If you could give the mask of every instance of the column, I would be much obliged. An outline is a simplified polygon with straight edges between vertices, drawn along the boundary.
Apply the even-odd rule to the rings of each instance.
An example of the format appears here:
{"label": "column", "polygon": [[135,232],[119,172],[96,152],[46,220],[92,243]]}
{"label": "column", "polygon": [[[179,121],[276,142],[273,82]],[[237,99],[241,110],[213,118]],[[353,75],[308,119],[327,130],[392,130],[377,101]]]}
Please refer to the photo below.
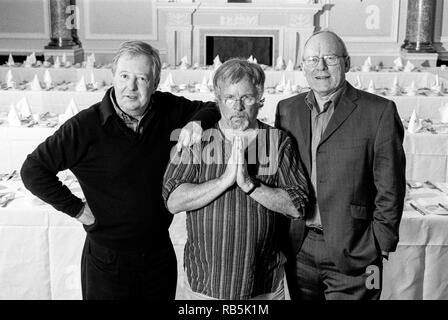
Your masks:
{"label": "column", "polygon": [[76,8],[75,0],[50,0],[50,23],[51,27],[50,36],[51,40],[45,48],[48,49],[59,49],[76,48],[81,47],[81,43],[78,39],[76,25],[76,18],[70,17],[77,12],[74,8]]}
{"label": "column", "polygon": [[81,63],[84,59],[84,52],[77,34],[78,10],[76,6],[76,0],[49,0],[50,12],[50,41],[44,49],[44,56],[45,60],[49,60],[51,58],[55,59],[56,55],[60,57],[64,55],[70,63]]}
{"label": "column", "polygon": [[403,50],[410,53],[432,53],[436,52],[433,46],[434,22],[436,1],[430,0],[408,0],[407,17],[406,37],[402,46]]}

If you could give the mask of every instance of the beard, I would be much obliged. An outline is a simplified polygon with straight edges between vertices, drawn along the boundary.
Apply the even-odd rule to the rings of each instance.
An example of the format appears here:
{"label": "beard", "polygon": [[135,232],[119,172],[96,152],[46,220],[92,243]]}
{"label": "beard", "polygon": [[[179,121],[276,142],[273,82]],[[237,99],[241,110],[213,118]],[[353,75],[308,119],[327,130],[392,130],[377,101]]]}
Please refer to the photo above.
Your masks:
{"label": "beard", "polygon": [[232,116],[230,119],[230,127],[235,130],[239,130],[243,131],[247,129],[249,125],[249,121],[247,117],[245,116]]}

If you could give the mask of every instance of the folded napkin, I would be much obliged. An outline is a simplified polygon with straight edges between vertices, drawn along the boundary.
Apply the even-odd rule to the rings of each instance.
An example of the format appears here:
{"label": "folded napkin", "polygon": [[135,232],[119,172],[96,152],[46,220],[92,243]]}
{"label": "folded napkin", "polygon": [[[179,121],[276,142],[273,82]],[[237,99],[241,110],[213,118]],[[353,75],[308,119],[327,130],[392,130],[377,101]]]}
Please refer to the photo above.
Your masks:
{"label": "folded napkin", "polygon": [[75,90],[79,92],[86,92],[87,90],[87,88],[85,80],[84,75],[82,75],[81,78],[76,85]]}
{"label": "folded napkin", "polygon": [[286,68],[285,71],[293,71],[294,69],[294,63],[290,60],[288,60],[288,63]]}
{"label": "folded napkin", "polygon": [[58,119],[61,124],[63,123],[75,115],[79,112],[75,102],[74,102],[73,98],[72,98],[69,103],[64,113],[64,114],[59,115]]}
{"label": "folded napkin", "polygon": [[422,125],[422,120],[418,118],[416,111],[414,109],[410,118],[407,130],[410,133],[416,133],[421,129]]}
{"label": "folded napkin", "polygon": [[175,85],[173,79],[172,75],[170,72],[167,76],[167,77],[164,82],[160,85],[160,90],[164,92],[172,92],[172,86],[174,86]]}
{"label": "folded napkin", "polygon": [[61,66],[61,62],[59,56],[56,56],[56,58],[54,62],[54,68],[60,68]]}
{"label": "folded napkin", "polygon": [[44,81],[46,88],[46,89],[50,89],[51,88],[53,84],[52,82],[52,78],[50,73],[48,69],[46,69],[44,73]]}
{"label": "folded napkin", "polygon": [[435,75],[435,81],[434,83],[431,87],[431,91],[438,94],[443,94],[443,82],[442,84],[439,80],[439,76],[437,75]]}
{"label": "folded napkin", "polygon": [[283,70],[285,66],[285,63],[283,58],[281,57],[283,56],[279,56],[276,61],[276,65],[275,68],[277,70]]}
{"label": "folded napkin", "polygon": [[403,70],[405,72],[410,72],[414,70],[415,68],[415,66],[409,61],[408,60]]}
{"label": "folded napkin", "polygon": [[371,71],[372,67],[371,57],[369,56],[364,62],[364,63],[361,67],[361,71],[363,72],[367,72]]}
{"label": "folded napkin", "polygon": [[280,81],[275,88],[276,90],[280,92],[284,91],[286,84],[286,77],[284,73],[283,73]]}
{"label": "folded napkin", "polygon": [[366,90],[367,92],[375,94],[376,92],[375,84],[374,84],[373,80],[370,80],[367,90]]}
{"label": "folded napkin", "polygon": [[8,114],[8,122],[10,126],[21,126],[21,121],[18,113],[16,107],[12,104],[11,103],[10,108]]}
{"label": "folded napkin", "polygon": [[32,65],[30,61],[30,57],[28,55],[23,63],[23,67],[29,68],[33,66]]}
{"label": "folded napkin", "polygon": [[96,62],[95,55],[94,53],[93,53],[88,56],[87,55],[86,64],[86,68],[90,68],[90,69],[94,68],[95,62]]}
{"label": "folded napkin", "polygon": [[415,83],[414,79],[411,83],[411,86],[407,88],[407,95],[410,96],[416,96],[417,94],[417,88],[415,84]]}
{"label": "folded napkin", "polygon": [[66,112],[67,114],[72,116],[77,114],[79,111],[79,110],[73,98],[72,97],[66,110]]}
{"label": "folded napkin", "polygon": [[41,91],[42,89],[42,87],[41,87],[39,79],[37,74],[35,74],[33,79],[30,85],[31,86],[31,90],[34,91]]}
{"label": "folded napkin", "polygon": [[10,67],[15,65],[15,64],[12,54],[10,53],[8,58],[7,65],[7,66],[11,66]]}
{"label": "folded napkin", "polygon": [[172,92],[172,87],[168,84],[164,82],[164,83],[159,86],[159,90],[163,92]]}
{"label": "folded napkin", "polygon": [[396,96],[401,94],[401,88],[398,83],[398,79],[399,78],[395,77],[391,88],[390,90],[390,94]]}
{"label": "folded napkin", "polygon": [[66,53],[63,53],[62,56],[61,61],[63,65],[65,65],[67,61],[67,58]]}
{"label": "folded napkin", "polygon": [[292,81],[288,80],[284,88],[283,93],[286,94],[290,94],[292,93],[292,89],[291,82]]}
{"label": "folded napkin", "polygon": [[95,80],[95,76],[93,71],[91,71],[90,74],[90,81],[89,83],[93,89],[98,89],[99,85],[99,83]]}
{"label": "folded napkin", "polygon": [[182,57],[180,64],[180,69],[184,69],[182,70],[188,69],[189,63],[188,65],[188,60],[187,56],[183,56],[185,57]]}
{"label": "folded napkin", "polygon": [[393,62],[394,64],[393,69],[397,71],[401,71],[403,68],[403,62],[401,57],[397,57]]}
{"label": "folded napkin", "polygon": [[31,66],[35,64],[36,64],[37,60],[36,57],[35,52],[31,52],[33,53],[31,54],[27,57],[27,61],[29,64]]}
{"label": "folded napkin", "polygon": [[218,54],[214,59],[213,62],[213,66],[215,70],[221,65],[222,65],[222,63]]}
{"label": "folded napkin", "polygon": [[7,87],[8,88],[15,88],[15,81],[13,79],[13,75],[11,69],[9,69],[6,75],[5,80]]}
{"label": "folded napkin", "polygon": [[208,80],[206,76],[204,76],[201,83],[199,87],[199,92],[204,93],[209,93],[210,91],[209,87],[208,86]]}
{"label": "folded napkin", "polygon": [[214,87],[213,84],[213,73],[210,73],[208,76],[208,80],[207,84],[208,88],[212,89]]}
{"label": "folded napkin", "polygon": [[31,109],[25,96],[21,99],[20,99],[16,106],[16,110],[20,111],[19,112],[19,117],[22,121],[23,120],[31,116],[32,114]]}

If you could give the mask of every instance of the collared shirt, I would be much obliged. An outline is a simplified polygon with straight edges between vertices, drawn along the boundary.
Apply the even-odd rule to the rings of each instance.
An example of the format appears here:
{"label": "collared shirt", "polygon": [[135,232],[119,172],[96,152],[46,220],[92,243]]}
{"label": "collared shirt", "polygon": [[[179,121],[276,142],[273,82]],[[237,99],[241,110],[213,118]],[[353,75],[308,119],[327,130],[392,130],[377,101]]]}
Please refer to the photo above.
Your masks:
{"label": "collared shirt", "polygon": [[[205,207],[187,212],[187,238],[184,255],[184,265],[189,283],[193,291],[218,299],[248,299],[264,293],[274,292],[284,275],[283,268],[285,258],[281,251],[281,243],[286,240],[288,232],[288,218],[278,213],[269,210],[247,195],[235,184]],[[259,122],[259,129],[257,138],[249,147],[247,158],[249,174],[266,185],[285,189],[297,209],[303,211],[307,197],[307,189],[306,182],[297,152],[290,138],[282,131]],[[166,202],[171,192],[183,183],[199,184],[220,177],[225,171],[231,152],[231,144],[216,124],[215,128],[205,131],[202,145],[192,149],[184,149],[180,158],[174,157],[167,168],[164,179],[163,196]],[[261,155],[268,155],[268,161],[263,160]],[[253,154],[257,157],[255,161],[251,161]],[[254,144],[256,149],[251,149]]]}
{"label": "collared shirt", "polygon": [[[309,92],[305,99],[307,105],[311,111],[311,182],[315,192],[316,198],[317,198],[317,178],[316,167],[317,149],[321,139],[338,103],[339,103],[342,94],[345,90],[345,85],[330,96],[327,102],[318,101],[312,90]],[[309,210],[305,219],[307,226],[313,226],[322,229],[322,226],[319,208],[318,199],[317,199],[315,205],[311,204],[311,210]]]}
{"label": "collared shirt", "polygon": [[113,89],[110,92],[110,99],[112,102],[115,111],[121,120],[123,120],[124,124],[130,129],[134,132],[141,134],[143,130],[142,121],[144,117],[148,114],[151,107],[151,100],[142,115],[137,117],[134,117],[128,114],[121,109],[116,101],[115,93],[115,89],[111,88]]}

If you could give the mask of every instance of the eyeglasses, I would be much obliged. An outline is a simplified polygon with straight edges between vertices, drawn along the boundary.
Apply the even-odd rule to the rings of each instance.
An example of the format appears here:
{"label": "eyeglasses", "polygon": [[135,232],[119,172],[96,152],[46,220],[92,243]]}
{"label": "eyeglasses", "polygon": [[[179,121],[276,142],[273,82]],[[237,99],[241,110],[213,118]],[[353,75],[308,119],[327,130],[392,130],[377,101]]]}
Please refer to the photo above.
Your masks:
{"label": "eyeglasses", "polygon": [[338,64],[339,60],[342,56],[344,58],[347,56],[327,55],[322,57],[312,56],[307,58],[303,60],[304,65],[308,67],[314,67],[318,65],[321,59],[323,59],[324,60],[326,65],[329,66],[333,66]]}
{"label": "eyeglasses", "polygon": [[[250,107],[256,104],[257,100],[257,97],[250,95],[244,95],[239,98],[238,98],[231,96],[226,96],[222,97],[222,100],[227,107],[232,108],[234,107],[237,102],[241,102],[245,107]],[[264,98],[259,101],[260,105],[264,103]]]}

